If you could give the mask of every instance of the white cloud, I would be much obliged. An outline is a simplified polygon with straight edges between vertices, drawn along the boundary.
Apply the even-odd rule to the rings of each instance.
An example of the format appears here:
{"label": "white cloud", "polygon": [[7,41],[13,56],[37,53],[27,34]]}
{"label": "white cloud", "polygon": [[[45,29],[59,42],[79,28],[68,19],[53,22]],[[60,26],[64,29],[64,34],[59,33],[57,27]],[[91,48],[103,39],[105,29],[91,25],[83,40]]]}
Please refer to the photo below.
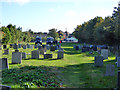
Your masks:
{"label": "white cloud", "polygon": [[56,10],[54,8],[50,8],[48,11],[53,12]]}
{"label": "white cloud", "polygon": [[67,16],[73,16],[71,17],[76,16],[77,16],[77,13],[74,11],[69,11],[64,14]]}

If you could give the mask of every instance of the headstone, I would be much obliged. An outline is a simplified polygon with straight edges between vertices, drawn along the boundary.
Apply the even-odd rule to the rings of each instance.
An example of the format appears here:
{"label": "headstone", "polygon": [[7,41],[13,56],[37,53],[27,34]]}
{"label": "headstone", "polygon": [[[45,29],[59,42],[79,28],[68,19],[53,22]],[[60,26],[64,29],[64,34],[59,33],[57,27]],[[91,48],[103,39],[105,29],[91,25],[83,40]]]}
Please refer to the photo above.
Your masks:
{"label": "headstone", "polygon": [[10,86],[0,85],[0,90],[11,90],[11,87]]}
{"label": "headstone", "polygon": [[64,58],[64,51],[63,50],[59,50],[58,53],[57,58],[60,59]]}
{"label": "headstone", "polygon": [[117,57],[117,67],[120,67],[120,57]]}
{"label": "headstone", "polygon": [[46,49],[49,50],[50,49],[50,45],[46,45]]}
{"label": "headstone", "polygon": [[34,45],[34,48],[38,48],[38,46],[36,45]]}
{"label": "headstone", "polygon": [[50,51],[55,51],[55,46],[50,46]]}
{"label": "headstone", "polygon": [[73,47],[75,50],[76,46],[76,45],[74,45]]}
{"label": "headstone", "polygon": [[101,56],[103,56],[103,59],[108,59],[108,49],[102,49],[101,52]]}
{"label": "headstone", "polygon": [[58,46],[56,44],[55,49],[56,50],[58,50]]}
{"label": "headstone", "polygon": [[3,45],[3,49],[6,49],[7,47],[7,45]]}
{"label": "headstone", "polygon": [[42,45],[42,48],[46,48],[46,45]]}
{"label": "headstone", "polygon": [[1,58],[0,61],[0,70],[7,69],[8,69],[8,59],[6,58]]}
{"label": "headstone", "polygon": [[18,45],[14,44],[13,48],[16,49],[18,49]]}
{"label": "headstone", "polygon": [[30,45],[30,48],[33,49],[33,45]]}
{"label": "headstone", "polygon": [[7,50],[4,50],[4,54],[9,54],[9,49],[5,49]]}
{"label": "headstone", "polygon": [[120,71],[118,71],[117,80],[117,88],[120,88]]}
{"label": "headstone", "polygon": [[52,54],[44,54],[44,59],[52,58]]}
{"label": "headstone", "polygon": [[99,67],[103,66],[103,56],[95,56],[95,62],[94,63],[96,67]]}
{"label": "headstone", "polygon": [[31,45],[27,44],[27,48],[30,48],[30,46]]}
{"label": "headstone", "polygon": [[13,46],[13,44],[10,44],[10,48],[14,47]]}
{"label": "headstone", "polygon": [[97,51],[97,45],[93,45],[93,50],[96,51]]}
{"label": "headstone", "polygon": [[41,48],[39,52],[40,52],[40,54],[44,55],[45,49]]}
{"label": "headstone", "polygon": [[22,53],[20,52],[12,52],[12,64],[21,64],[22,57]]}
{"label": "headstone", "polygon": [[39,59],[39,51],[37,50],[35,50],[31,52],[31,58],[34,59]]}
{"label": "headstone", "polygon": [[25,45],[23,45],[23,49],[27,49],[27,46]]}
{"label": "headstone", "polygon": [[79,46],[78,45],[74,48],[77,50],[79,50]]}
{"label": "headstone", "polygon": [[84,48],[82,48],[82,52],[86,52],[86,49]]}
{"label": "headstone", "polygon": [[42,46],[38,46],[38,49],[42,49]]}
{"label": "headstone", "polygon": [[24,52],[22,52],[22,57],[23,59],[26,58],[26,53]]}
{"label": "headstone", "polygon": [[21,44],[18,44],[18,48],[21,48]]}
{"label": "headstone", "polygon": [[106,72],[105,76],[114,76],[115,74],[115,69],[114,65],[110,64],[107,64],[106,67]]}

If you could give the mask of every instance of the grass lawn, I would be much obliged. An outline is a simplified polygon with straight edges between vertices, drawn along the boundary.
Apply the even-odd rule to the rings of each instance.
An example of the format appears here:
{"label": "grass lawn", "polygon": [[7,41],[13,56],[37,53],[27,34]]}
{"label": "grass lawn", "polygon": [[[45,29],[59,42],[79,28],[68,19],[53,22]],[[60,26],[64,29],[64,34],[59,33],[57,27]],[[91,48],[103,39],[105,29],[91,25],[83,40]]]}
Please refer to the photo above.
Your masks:
{"label": "grass lawn", "polygon": [[[9,66],[9,70],[2,70],[2,84],[11,86],[13,88],[43,88],[47,87],[50,88],[59,87],[63,88],[61,87],[67,88],[65,87],[76,88],[116,88],[117,86],[117,71],[118,69],[115,64],[116,61],[114,55],[110,56],[109,57],[108,59],[104,60],[104,66],[102,67],[94,67],[94,56],[98,55],[97,52],[92,53],[94,54],[89,54],[89,52],[83,53],[79,49],[78,51],[74,50],[73,45],[78,44],[74,43],[62,43],[62,48],[64,48],[64,59],[56,59],[57,57],[57,51],[53,52],[52,51],[53,57],[52,59],[43,59],[43,57],[41,54],[39,60],[35,59],[31,59],[31,55],[27,55],[27,58],[22,60],[22,64],[11,64],[12,58],[12,51],[13,53],[14,49],[10,48],[10,54],[8,55],[2,55],[2,57],[4,57],[8,58]],[[110,63],[114,65],[115,65],[115,76],[105,76],[106,68],[106,64],[108,64]],[[19,49],[21,52],[25,52],[28,54],[30,54],[33,49],[21,49],[23,48]],[[50,53],[50,51],[46,52],[49,53]]]}

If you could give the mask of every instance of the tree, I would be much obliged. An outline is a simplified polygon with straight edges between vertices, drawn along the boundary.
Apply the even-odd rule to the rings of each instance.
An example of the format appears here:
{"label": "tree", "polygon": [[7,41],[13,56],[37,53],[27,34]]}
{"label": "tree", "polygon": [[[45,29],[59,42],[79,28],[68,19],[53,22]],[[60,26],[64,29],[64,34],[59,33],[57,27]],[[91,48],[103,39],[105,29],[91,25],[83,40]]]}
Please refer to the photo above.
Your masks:
{"label": "tree", "polygon": [[58,37],[57,29],[54,28],[49,30],[49,35],[55,39],[59,38]]}

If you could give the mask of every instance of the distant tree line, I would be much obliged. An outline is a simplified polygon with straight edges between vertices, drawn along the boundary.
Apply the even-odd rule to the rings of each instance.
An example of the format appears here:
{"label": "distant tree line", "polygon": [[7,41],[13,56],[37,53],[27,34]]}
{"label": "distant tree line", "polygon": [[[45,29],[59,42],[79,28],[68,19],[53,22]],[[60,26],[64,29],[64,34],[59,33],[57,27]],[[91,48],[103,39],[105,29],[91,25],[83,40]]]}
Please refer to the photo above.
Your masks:
{"label": "distant tree line", "polygon": [[73,33],[74,36],[78,39],[79,43],[95,44],[104,44],[111,45],[115,45],[119,44],[120,40],[120,21],[119,23],[120,17],[118,16],[120,16],[119,12],[118,11],[118,10],[112,13],[114,14],[111,16],[104,17],[106,18],[104,19],[101,17],[97,17],[99,16],[95,17],[95,18],[83,23],[84,24],[78,25],[76,26],[78,27],[76,27],[74,32]]}

